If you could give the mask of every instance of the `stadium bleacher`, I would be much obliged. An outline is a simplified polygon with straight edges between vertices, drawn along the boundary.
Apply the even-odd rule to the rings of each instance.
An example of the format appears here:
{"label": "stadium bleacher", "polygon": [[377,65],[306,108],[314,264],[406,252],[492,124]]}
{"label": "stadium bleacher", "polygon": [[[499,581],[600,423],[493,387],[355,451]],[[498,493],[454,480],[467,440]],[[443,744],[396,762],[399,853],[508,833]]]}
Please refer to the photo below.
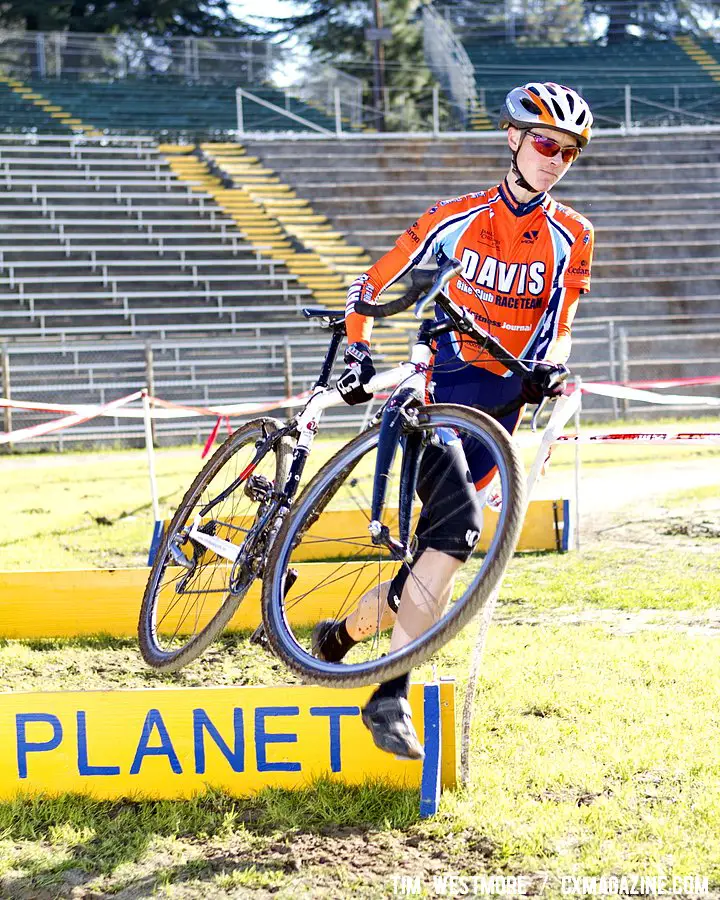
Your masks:
{"label": "stadium bleacher", "polygon": [[[720,116],[720,92],[712,72],[687,50],[683,39],[626,41],[605,46],[584,44],[539,46],[466,38],[463,43],[475,68],[477,85],[486,109],[497,112],[508,90],[520,81],[555,81],[579,89],[590,102],[598,126],[613,127],[625,121],[625,86],[629,85],[636,111],[646,125],[693,123],[692,111]],[[686,113],[670,112],[679,105]]]}
{"label": "stadium bleacher", "polygon": [[297,306],[308,291],[298,286],[294,275],[286,271],[281,261],[265,258],[237,233],[234,221],[217,207],[210,195],[177,178],[153,142],[121,141],[109,147],[98,142],[81,145],[62,139],[44,142],[41,149],[17,140],[0,141],[0,221],[14,227],[3,239],[0,303],[4,321],[0,334],[58,334],[65,328],[81,329],[84,335],[145,331],[182,330],[183,319],[212,328],[243,327],[235,321],[244,308],[257,306],[258,291],[264,292],[268,319],[273,320],[272,300],[278,305],[275,317],[285,315],[288,306]]}
{"label": "stadium bleacher", "polygon": [[[101,131],[114,134],[135,134],[207,136],[222,135],[237,128],[236,82],[187,82],[176,79],[122,79],[104,82],[46,78],[28,80],[29,87],[75,117]],[[302,124],[258,103],[245,101],[243,111],[246,129],[252,131],[274,130],[291,131],[308,130]],[[334,121],[321,111],[299,101],[276,88],[252,85],[252,92],[267,101],[328,129],[334,129]]]}
{"label": "stadium bleacher", "polygon": [[71,130],[63,120],[52,116],[47,104],[40,105],[34,101],[38,99],[29,88],[25,88],[23,84],[5,76],[0,76],[0,131],[25,132],[70,134]]}
{"label": "stadium bleacher", "polygon": [[[11,364],[14,396],[53,401],[60,392],[74,404],[104,400],[147,383],[145,344],[153,346],[155,393],[172,400],[222,403],[257,399],[251,372],[262,367],[267,397],[306,388],[317,368],[319,336],[300,316],[300,307],[310,302],[343,305],[346,283],[388,248],[403,229],[438,198],[454,196],[498,181],[505,172],[503,140],[485,136],[451,140],[374,138],[366,140],[226,140],[237,124],[236,82],[159,77],[32,77],[26,73],[0,76],[0,224],[0,336]],[[716,330],[720,332],[720,258],[714,233],[720,181],[714,134],[607,137],[598,138],[554,193],[592,219],[598,236],[591,297],[579,307],[573,363],[584,377],[617,378],[694,375],[717,371]],[[622,86],[629,84],[635,106],[662,125],[686,122],[673,108],[712,116],[720,97],[717,45],[687,36],[661,41],[629,41],[613,45],[530,46],[469,37],[465,39],[486,109],[498,107],[508,87],[524,79],[553,79],[577,86],[588,96],[601,127],[626,120]],[[321,111],[263,83],[247,83],[251,93],[332,131],[335,122]],[[301,132],[305,126],[255,102],[242,105],[246,131]],[[409,318],[378,325],[376,350],[385,361],[405,352]],[[132,434],[118,422],[93,428],[96,434]],[[167,436],[194,433],[184,425],[171,425]],[[27,413],[21,424],[43,419]],[[293,375],[284,371],[290,352]]]}
{"label": "stadium bleacher", "polygon": [[[720,187],[715,135],[693,135],[691,145],[683,136],[598,138],[553,194],[588,216],[595,225],[597,242],[591,295],[578,309],[574,361],[584,377],[618,377],[608,346],[608,330],[626,328],[631,360],[633,344],[644,351],[633,359],[634,377],[645,378],[714,374],[719,356],[707,332],[720,328],[720,260],[715,233]],[[375,259],[391,247],[394,240],[422,211],[441,198],[452,197],[500,181],[507,169],[503,139],[479,138],[440,143],[425,139],[387,140],[380,142],[313,141],[311,146],[285,146],[280,142],[256,140],[246,142],[249,151],[275,170],[351,241],[365,247]],[[650,343],[655,353],[645,356],[650,334],[680,331],[681,353],[669,338]]]}
{"label": "stadium bleacher", "polygon": [[[277,255],[267,256],[267,248],[249,241],[200,184],[179,180],[155,141],[146,138],[107,140],[54,136],[28,139],[18,135],[0,138],[0,222],[6,225],[0,247],[0,341],[11,342],[9,353],[14,362],[32,345],[28,366],[12,365],[13,394],[48,402],[57,401],[59,388],[67,402],[92,402],[102,398],[104,388],[146,384],[146,373],[127,372],[122,340],[153,341],[157,358],[162,362],[166,341],[184,352],[173,356],[174,377],[159,383],[168,399],[188,400],[197,364],[183,364],[193,346],[207,347],[209,342],[234,340],[241,360],[229,380],[221,371],[203,389],[209,399],[231,401],[254,384],[242,359],[271,359],[268,344],[276,347],[288,339],[301,345],[314,333],[298,311],[312,296]],[[97,364],[75,373],[72,390],[53,363],[54,355],[74,353],[103,340],[104,379],[98,377]],[[277,397],[285,395],[284,375],[268,380]],[[39,418],[25,415],[23,425]],[[58,379],[45,377],[56,370]]]}

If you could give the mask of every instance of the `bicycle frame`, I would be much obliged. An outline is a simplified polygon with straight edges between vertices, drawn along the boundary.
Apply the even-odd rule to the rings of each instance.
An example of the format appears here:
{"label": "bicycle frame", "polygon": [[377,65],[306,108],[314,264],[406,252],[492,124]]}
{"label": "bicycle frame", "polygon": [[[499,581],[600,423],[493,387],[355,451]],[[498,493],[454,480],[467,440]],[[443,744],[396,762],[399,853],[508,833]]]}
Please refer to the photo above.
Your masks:
{"label": "bicycle frame", "polygon": [[[304,407],[283,428],[267,437],[260,445],[255,459],[235,481],[199,511],[188,534],[189,538],[230,562],[237,563],[241,548],[232,542],[201,531],[202,519],[221,501],[248,481],[257,463],[267,449],[267,443],[273,443],[288,435],[294,435],[296,443],[286,483],[280,491],[273,492],[272,502],[251,531],[261,534],[274,519],[273,533],[277,533],[283,517],[295,496],[325,409],[345,403],[339,391],[328,384],[343,332],[335,327],[321,373]],[[430,347],[423,343],[415,343],[409,360],[374,376],[367,386],[369,392],[378,393],[402,386],[420,394],[424,393],[430,356]]]}
{"label": "bicycle frame", "polygon": [[[531,370],[510,353],[475,321],[471,314],[442,293],[445,286],[461,269],[460,263],[453,259],[441,266],[429,291],[417,294],[416,316],[435,300],[448,316],[443,320],[423,320],[408,361],[376,375],[364,386],[372,394],[393,390],[390,397],[373,421],[381,420],[381,426],[369,529],[374,543],[385,545],[398,558],[408,558],[413,499],[418,467],[420,447],[411,447],[402,460],[402,502],[400,512],[400,541],[391,538],[387,528],[380,521],[385,499],[387,476],[400,441],[402,421],[412,407],[422,405],[425,396],[428,372],[434,349],[434,338],[454,329],[467,334],[514,372],[527,377]],[[241,547],[201,530],[201,520],[216,504],[247,482],[257,464],[271,444],[288,435],[294,436],[296,442],[287,480],[280,491],[273,491],[270,503],[248,535],[244,557],[250,558],[255,545],[250,536],[260,536],[272,522],[269,538],[271,544],[297,492],[324,410],[344,402],[337,388],[330,388],[329,380],[344,332],[344,321],[328,312],[307,310],[307,317],[322,315],[333,333],[319,376],[305,405],[285,426],[259,443],[256,458],[234,482],[199,511],[187,536],[237,566]]]}

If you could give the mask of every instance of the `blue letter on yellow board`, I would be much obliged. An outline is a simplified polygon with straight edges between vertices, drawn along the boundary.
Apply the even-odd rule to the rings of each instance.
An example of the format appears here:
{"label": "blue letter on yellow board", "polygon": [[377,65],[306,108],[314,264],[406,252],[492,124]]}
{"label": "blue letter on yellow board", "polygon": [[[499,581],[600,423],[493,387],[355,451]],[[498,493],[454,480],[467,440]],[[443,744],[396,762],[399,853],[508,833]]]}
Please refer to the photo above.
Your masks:
{"label": "blue letter on yellow board", "polygon": [[120,774],[120,766],[94,766],[89,764],[88,755],[86,715],[86,711],[80,710],[76,714],[77,722],[77,749],[78,773],[83,776],[116,775]]}
{"label": "blue letter on yellow board", "polygon": [[330,759],[332,772],[340,772],[342,767],[341,758],[340,725],[340,717],[344,715],[349,715],[356,716],[360,714],[360,709],[356,706],[346,706],[344,707],[311,707],[310,712],[312,716],[328,716],[330,729]]}
{"label": "blue letter on yellow board", "polygon": [[[16,715],[16,736],[18,773],[20,778],[27,778],[27,752],[46,752],[57,748],[62,741],[63,731],[59,718],[52,714],[38,713],[21,713]],[[26,737],[26,725],[30,722],[43,722],[52,726],[54,735],[47,741],[29,742]]]}
{"label": "blue letter on yellow board", "polygon": [[229,763],[234,772],[244,772],[244,753],[245,749],[243,719],[243,712],[241,708],[235,707],[233,711],[234,733],[234,752],[226,743],[204,709],[193,709],[193,735],[195,755],[195,770],[197,774],[204,774],[206,770],[205,747],[203,729],[207,731]]}
{"label": "blue letter on yellow board", "polygon": [[[138,775],[144,756],[155,756],[166,755],[175,774],[182,774],[182,768],[169,736],[168,732],[159,710],[151,708],[146,716],[141,736],[130,771],[131,775]],[[158,747],[149,747],[148,745],[153,728],[157,728],[162,744]]]}
{"label": "blue letter on yellow board", "polygon": [[265,733],[265,716],[298,716],[300,707],[256,707],[255,712],[255,737],[257,772],[280,771],[293,772],[301,770],[301,764],[297,762],[267,762],[266,745],[270,743],[297,743],[297,735],[293,733],[269,734]]}

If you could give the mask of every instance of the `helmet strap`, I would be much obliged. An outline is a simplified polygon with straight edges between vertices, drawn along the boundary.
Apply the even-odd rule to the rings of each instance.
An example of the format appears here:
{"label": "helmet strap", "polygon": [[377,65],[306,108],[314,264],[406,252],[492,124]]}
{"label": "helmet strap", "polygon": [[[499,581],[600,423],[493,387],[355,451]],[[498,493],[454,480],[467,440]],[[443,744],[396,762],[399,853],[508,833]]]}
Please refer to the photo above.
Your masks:
{"label": "helmet strap", "polygon": [[539,189],[538,189],[529,183],[520,170],[517,161],[517,157],[524,139],[527,134],[527,130],[522,130],[519,144],[517,150],[511,150],[512,162],[512,170],[517,181],[518,186],[534,193],[540,193]]}

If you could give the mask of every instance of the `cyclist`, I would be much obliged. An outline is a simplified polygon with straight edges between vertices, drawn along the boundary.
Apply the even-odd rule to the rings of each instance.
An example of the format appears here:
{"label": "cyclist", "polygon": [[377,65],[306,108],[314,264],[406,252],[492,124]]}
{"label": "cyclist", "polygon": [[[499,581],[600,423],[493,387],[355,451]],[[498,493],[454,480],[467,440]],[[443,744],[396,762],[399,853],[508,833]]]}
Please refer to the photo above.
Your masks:
{"label": "cyclist", "polygon": [[[416,267],[425,268],[442,255],[462,260],[462,277],[453,279],[447,287],[450,297],[465,307],[516,356],[534,361],[531,380],[521,380],[456,332],[439,338],[433,371],[434,401],[484,407],[504,405],[515,398],[531,402],[562,393],[562,379],[570,349],[570,331],[580,294],[589,291],[593,238],[592,224],[573,210],[554,201],[547,192],[556,185],[591,139],[592,114],[585,100],[572,89],[553,83],[530,83],[509,91],[501,112],[500,127],[506,130],[512,165],[500,185],[435,204],[404,232],[390,251],[350,285],[346,313],[348,345],[345,355],[346,368],[337,383],[342,396],[351,405],[372,399],[364,386],[375,373],[370,347],[372,320],[353,312],[357,299],[375,303],[382,292]],[[325,620],[316,626],[312,639],[316,656],[338,662],[359,639],[392,626],[391,651],[407,645],[439,618],[452,594],[455,572],[470,557],[482,527],[482,506],[495,470],[482,450],[471,455],[450,446],[430,451],[447,453],[443,468],[444,484],[451,478],[453,489],[472,492],[474,515],[455,515],[442,495],[433,499],[431,479],[421,472],[417,490],[423,504],[411,579],[406,566],[392,580],[364,596],[355,610],[343,621]],[[407,700],[410,673],[378,686],[361,715],[377,746],[399,757],[421,759],[424,752],[414,729]],[[512,434],[523,413],[521,408],[499,421]]]}

